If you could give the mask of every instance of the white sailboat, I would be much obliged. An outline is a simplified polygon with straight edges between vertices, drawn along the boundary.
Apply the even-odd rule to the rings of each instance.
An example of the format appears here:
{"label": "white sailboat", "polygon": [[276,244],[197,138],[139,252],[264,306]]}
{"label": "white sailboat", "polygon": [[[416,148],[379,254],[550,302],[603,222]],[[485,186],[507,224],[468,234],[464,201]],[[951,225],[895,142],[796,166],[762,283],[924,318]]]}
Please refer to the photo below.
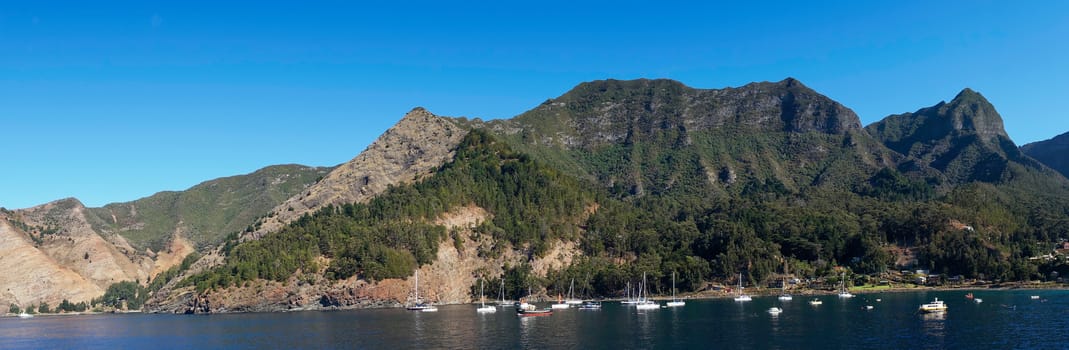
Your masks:
{"label": "white sailboat", "polygon": [[483,280],[480,280],[480,294],[481,306],[476,309],[477,313],[493,313],[497,311],[496,307],[490,306],[486,306],[485,301],[485,297],[483,287]]}
{"label": "white sailboat", "polygon": [[648,300],[648,292],[646,284],[646,275],[644,272],[642,286],[640,290],[640,296],[639,301],[636,305],[638,310],[652,310],[659,309],[660,305],[654,301]]}
{"label": "white sailboat", "polygon": [[574,277],[571,281],[567,300],[565,302],[566,304],[573,305],[579,305],[583,303],[583,300],[574,298]]}
{"label": "white sailboat", "polygon": [[739,285],[736,297],[733,299],[737,302],[747,302],[752,300],[751,296],[744,293],[744,290],[742,280],[743,276],[740,272],[739,277]]}
{"label": "white sailboat", "polygon": [[786,294],[786,289],[787,283],[785,279],[783,279],[781,288],[782,292],[780,296],[779,295],[778,300],[783,301],[789,301],[793,300],[793,296],[791,294],[787,293]]}
{"label": "white sailboat", "polygon": [[676,275],[674,271],[673,273],[672,284],[672,301],[666,303],[666,306],[671,307],[678,307],[685,306],[685,302],[677,298],[676,295],[675,279]]}
{"label": "white sailboat", "polygon": [[500,294],[500,300],[498,305],[496,306],[501,307],[514,307],[517,306],[513,303],[506,300],[505,301],[504,294],[504,276],[501,277]]}
{"label": "white sailboat", "polygon": [[841,298],[852,298],[856,295],[854,295],[848,292],[845,285],[845,271],[844,273],[843,271],[839,290],[838,297]]}
{"label": "white sailboat", "polygon": [[551,304],[551,308],[554,309],[567,309],[571,307],[571,305],[567,303],[564,302],[563,297],[559,293],[557,303]]}
{"label": "white sailboat", "polygon": [[435,312],[439,310],[435,306],[425,303],[421,302],[419,297],[418,290],[419,279],[418,276],[418,270],[416,270],[414,275],[415,279],[414,287],[416,304],[406,307],[407,310],[414,311],[431,312]]}
{"label": "white sailboat", "polygon": [[621,301],[621,304],[628,305],[633,305],[638,304],[638,300],[633,299],[632,290],[630,286],[630,281],[628,281],[627,284],[626,289],[627,295],[627,299],[623,301]]}

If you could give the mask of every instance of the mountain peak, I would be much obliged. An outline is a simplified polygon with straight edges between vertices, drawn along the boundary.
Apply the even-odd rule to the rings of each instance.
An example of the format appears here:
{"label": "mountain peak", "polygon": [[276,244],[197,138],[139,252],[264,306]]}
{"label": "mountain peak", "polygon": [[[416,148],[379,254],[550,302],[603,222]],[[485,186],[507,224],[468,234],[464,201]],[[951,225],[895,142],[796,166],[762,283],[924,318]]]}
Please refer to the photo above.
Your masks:
{"label": "mountain peak", "polygon": [[777,83],[779,85],[789,88],[800,87],[805,88],[809,88],[803,84],[798,80],[792,77],[787,77],[787,78]]}
{"label": "mountain peak", "polygon": [[940,107],[939,111],[947,120],[954,130],[965,132],[974,132],[987,141],[994,141],[998,137],[1010,138],[1004,129],[1003,120],[992,104],[979,93],[969,88],[965,88],[950,102]]}

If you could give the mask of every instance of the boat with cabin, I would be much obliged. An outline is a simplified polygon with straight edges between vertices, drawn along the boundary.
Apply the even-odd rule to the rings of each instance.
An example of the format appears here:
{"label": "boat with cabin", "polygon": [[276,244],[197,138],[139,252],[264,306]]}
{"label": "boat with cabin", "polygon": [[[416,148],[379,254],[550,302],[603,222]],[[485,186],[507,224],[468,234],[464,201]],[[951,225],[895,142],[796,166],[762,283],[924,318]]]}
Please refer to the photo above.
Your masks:
{"label": "boat with cabin", "polygon": [[934,298],[932,302],[920,305],[919,310],[924,313],[941,313],[947,311],[947,307],[944,301],[939,300],[938,298]]}

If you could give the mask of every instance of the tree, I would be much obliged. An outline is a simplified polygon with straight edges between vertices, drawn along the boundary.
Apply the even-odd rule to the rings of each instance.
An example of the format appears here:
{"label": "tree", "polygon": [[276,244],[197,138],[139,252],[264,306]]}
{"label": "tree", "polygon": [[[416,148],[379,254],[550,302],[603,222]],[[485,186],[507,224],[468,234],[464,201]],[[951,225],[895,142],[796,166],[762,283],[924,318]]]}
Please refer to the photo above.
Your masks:
{"label": "tree", "polygon": [[49,303],[43,302],[42,301],[38,308],[38,313],[42,313],[42,314],[46,313],[50,313],[51,311],[48,304]]}
{"label": "tree", "polygon": [[14,304],[11,304],[9,308],[9,313],[13,314],[17,314],[21,313],[21,310],[18,305]]}

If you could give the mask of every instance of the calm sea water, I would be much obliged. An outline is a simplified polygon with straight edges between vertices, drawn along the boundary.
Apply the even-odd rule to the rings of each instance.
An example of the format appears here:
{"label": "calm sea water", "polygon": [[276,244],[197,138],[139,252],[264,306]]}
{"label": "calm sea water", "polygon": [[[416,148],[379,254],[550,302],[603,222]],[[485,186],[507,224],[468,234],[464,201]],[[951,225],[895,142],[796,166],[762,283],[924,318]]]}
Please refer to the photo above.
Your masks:
{"label": "calm sea water", "polygon": [[[692,348],[711,349],[797,349],[820,348],[857,349],[879,348],[896,349],[1060,349],[1069,348],[1069,291],[974,291],[984,302],[978,305],[964,298],[965,292],[933,292],[870,294],[844,300],[831,296],[820,297],[825,304],[812,307],[805,296],[782,304],[774,297],[759,297],[745,304],[728,300],[690,300],[685,307],[640,312],[631,307],[609,302],[599,311],[571,309],[559,311],[550,317],[518,318],[512,309],[501,308],[496,314],[479,315],[471,305],[443,306],[438,313],[421,313],[395,309],[259,314],[209,315],[92,315],[67,317],[5,318],[0,321],[0,349],[76,348],[109,349],[230,348],[381,348],[500,349],[533,348],[608,349]],[[946,301],[950,310],[942,318],[917,314],[917,306],[938,297]],[[765,311],[771,306],[781,306],[785,311],[775,318]],[[864,311],[864,305],[874,305],[874,310]],[[1031,300],[1030,295],[1039,295],[1042,300]]]}

